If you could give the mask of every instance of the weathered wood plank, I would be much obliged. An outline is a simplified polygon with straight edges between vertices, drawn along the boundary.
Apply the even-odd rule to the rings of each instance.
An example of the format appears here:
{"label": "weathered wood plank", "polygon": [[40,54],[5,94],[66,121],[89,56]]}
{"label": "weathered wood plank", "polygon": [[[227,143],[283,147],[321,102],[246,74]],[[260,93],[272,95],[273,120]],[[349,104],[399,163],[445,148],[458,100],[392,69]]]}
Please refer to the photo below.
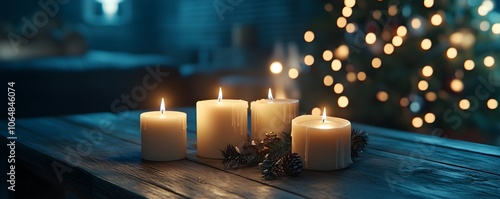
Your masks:
{"label": "weathered wood plank", "polygon": [[[272,195],[278,197],[288,197],[293,198],[298,196],[285,191],[263,185],[254,181],[250,180],[187,160],[167,162],[152,162],[142,161],[140,157],[140,145],[125,139],[116,138],[125,135],[132,135],[120,127],[111,132],[102,132],[102,140],[92,146],[89,154],[81,156],[81,161],[75,167],[110,184],[119,184],[123,189],[127,189],[146,197],[167,197],[171,196],[200,197],[208,197],[212,198],[227,197],[233,198],[248,197],[262,198],[264,196]],[[91,129],[54,118],[39,118],[19,121],[18,126],[24,130],[24,136],[19,138],[29,147],[42,153],[47,154],[57,160],[68,164],[66,147],[76,149],[83,142],[89,143],[83,132]],[[92,186],[93,182],[83,181],[88,186]],[[40,129],[51,131],[42,134]],[[255,192],[256,189],[262,189],[262,192]],[[99,123],[92,127],[98,128]],[[136,137],[140,134],[135,131]],[[242,190],[241,187],[248,187]]]}
{"label": "weathered wood plank", "polygon": [[[308,197],[373,197],[374,195],[382,197],[393,197],[402,195],[408,197],[448,197],[452,194],[467,197],[478,195],[489,197],[500,194],[498,186],[499,177],[491,173],[476,170],[459,165],[455,165],[434,160],[420,159],[423,157],[402,154],[397,147],[395,152],[387,151],[382,147],[391,148],[401,142],[406,143],[403,148],[414,149],[418,147],[417,143],[399,139],[393,140],[371,134],[371,147],[351,168],[339,171],[323,172],[305,171],[301,178],[288,178],[278,181],[263,181],[257,169],[252,168],[229,171],[237,175],[278,188],[286,190]],[[218,160],[214,160],[197,157],[195,149],[191,144],[188,150],[188,159],[222,170],[224,169]],[[139,115],[138,113],[130,113],[122,127],[138,132],[138,120],[133,118]],[[446,159],[445,154],[452,149],[442,146],[436,153],[442,155],[434,158]],[[486,159],[493,161],[489,166],[495,162],[496,157],[486,156]],[[451,189],[443,185],[447,183],[454,183]],[[478,154],[469,151],[471,158]],[[392,193],[389,184],[395,189]],[[450,162],[458,164],[457,159]],[[407,162],[415,163],[409,166]],[[190,129],[190,134],[195,133]],[[187,128],[193,129],[193,125]],[[452,153],[463,153],[463,151]],[[475,164],[469,162],[463,163]],[[361,191],[359,187],[363,187]]]}

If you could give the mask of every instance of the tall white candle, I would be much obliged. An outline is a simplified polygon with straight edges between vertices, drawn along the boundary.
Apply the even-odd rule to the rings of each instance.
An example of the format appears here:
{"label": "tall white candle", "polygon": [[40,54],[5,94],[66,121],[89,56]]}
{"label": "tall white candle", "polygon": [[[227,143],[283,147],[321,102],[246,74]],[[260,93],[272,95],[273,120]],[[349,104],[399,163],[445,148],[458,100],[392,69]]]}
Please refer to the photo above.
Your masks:
{"label": "tall white candle", "polygon": [[297,153],[303,158],[304,164],[304,169],[315,170],[336,170],[344,168],[348,166],[352,163],[351,156],[351,123],[347,120],[335,117],[326,117],[325,111],[323,111],[323,116],[302,115],[292,120],[292,152]]}
{"label": "tall white candle", "polygon": [[251,110],[252,138],[255,140],[263,140],[266,133],[273,132],[279,135],[283,132],[290,133],[291,127],[291,120],[297,116],[298,112],[299,100],[293,99],[274,99],[270,88],[268,94],[268,99],[263,99],[251,102]]}
{"label": "tall white candle", "polygon": [[221,151],[223,149],[229,144],[236,146],[247,140],[248,135],[247,118],[248,102],[243,100],[222,99],[222,90],[219,88],[219,99],[198,101],[196,105],[197,129],[197,152],[199,156],[208,158],[221,159],[223,158]]}
{"label": "tall white candle", "polygon": [[187,139],[186,129],[187,129],[186,123],[187,117],[186,113],[175,111],[165,111],[164,99],[162,98],[160,109],[160,111],[154,111],[142,113],[140,116],[141,142],[141,154],[143,159],[154,161],[166,161],[182,159],[186,157]]}

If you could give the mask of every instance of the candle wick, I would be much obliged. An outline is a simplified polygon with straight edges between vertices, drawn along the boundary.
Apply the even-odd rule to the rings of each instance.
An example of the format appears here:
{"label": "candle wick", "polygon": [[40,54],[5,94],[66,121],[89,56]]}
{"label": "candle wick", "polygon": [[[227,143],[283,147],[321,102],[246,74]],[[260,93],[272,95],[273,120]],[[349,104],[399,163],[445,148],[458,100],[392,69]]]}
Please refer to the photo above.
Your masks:
{"label": "candle wick", "polygon": [[323,124],[325,122],[325,118],[323,118],[322,120]]}

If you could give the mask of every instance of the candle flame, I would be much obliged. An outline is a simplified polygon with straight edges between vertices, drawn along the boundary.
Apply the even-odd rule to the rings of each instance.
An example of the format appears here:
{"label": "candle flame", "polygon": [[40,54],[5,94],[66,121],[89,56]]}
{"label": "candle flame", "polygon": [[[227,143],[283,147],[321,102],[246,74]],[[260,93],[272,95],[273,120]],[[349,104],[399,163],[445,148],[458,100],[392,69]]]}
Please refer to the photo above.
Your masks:
{"label": "candle flame", "polygon": [[222,91],[220,86],[219,88],[218,101],[219,103],[222,99]]}
{"label": "candle flame", "polygon": [[160,111],[161,115],[164,115],[165,109],[165,107],[164,98],[162,98],[160,107]]}
{"label": "candle flame", "polygon": [[268,93],[268,99],[272,101],[274,100],[271,90],[271,88],[269,88]]}
{"label": "candle flame", "polygon": [[322,118],[322,122],[325,122],[326,118],[326,109],[324,106]]}

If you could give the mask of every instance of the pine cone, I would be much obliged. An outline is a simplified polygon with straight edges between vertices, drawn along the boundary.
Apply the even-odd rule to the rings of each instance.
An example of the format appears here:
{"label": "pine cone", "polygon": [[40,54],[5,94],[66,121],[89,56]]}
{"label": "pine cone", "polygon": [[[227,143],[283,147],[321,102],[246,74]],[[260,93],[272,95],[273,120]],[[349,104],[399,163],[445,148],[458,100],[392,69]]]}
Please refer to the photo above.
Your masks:
{"label": "pine cone", "polygon": [[282,159],[283,161],[282,166],[284,173],[285,173],[290,176],[299,176],[302,172],[303,165],[301,157],[296,153],[291,153],[288,155],[283,157]]}
{"label": "pine cone", "polygon": [[277,134],[273,132],[270,132],[265,134],[266,137],[264,138],[263,142],[265,146],[269,146],[279,141],[280,139]]}

